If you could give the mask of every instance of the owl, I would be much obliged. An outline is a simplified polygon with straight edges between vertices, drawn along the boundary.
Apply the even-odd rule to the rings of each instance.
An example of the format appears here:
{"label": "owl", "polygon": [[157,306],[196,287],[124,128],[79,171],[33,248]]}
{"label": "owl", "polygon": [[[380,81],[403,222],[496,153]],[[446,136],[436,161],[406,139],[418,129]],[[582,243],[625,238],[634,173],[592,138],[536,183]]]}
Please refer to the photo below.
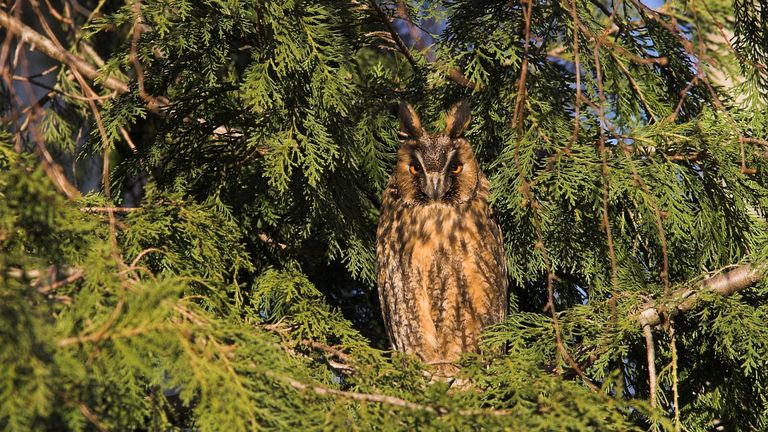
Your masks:
{"label": "owl", "polygon": [[416,355],[429,365],[434,378],[451,378],[457,371],[455,363],[463,352],[477,351],[479,335],[485,327],[505,320],[507,301],[507,284],[506,263],[501,230],[492,219],[488,201],[490,184],[480,169],[470,144],[462,136],[470,121],[471,114],[468,102],[459,102],[448,111],[444,133],[432,134],[426,132],[413,108],[404,101],[399,110],[401,144],[397,153],[397,163],[382,196],[382,205],[377,232],[377,279],[379,296],[388,336],[395,350]]}

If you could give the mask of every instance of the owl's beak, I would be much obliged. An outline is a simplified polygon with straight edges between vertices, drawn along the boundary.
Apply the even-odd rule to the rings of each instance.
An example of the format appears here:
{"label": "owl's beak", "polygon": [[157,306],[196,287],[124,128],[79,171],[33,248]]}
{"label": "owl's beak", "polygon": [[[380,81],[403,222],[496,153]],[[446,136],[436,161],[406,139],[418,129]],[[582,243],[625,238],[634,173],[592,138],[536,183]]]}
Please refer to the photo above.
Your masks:
{"label": "owl's beak", "polygon": [[442,173],[426,173],[426,185],[425,190],[426,194],[430,199],[435,200],[439,199],[444,195],[445,191],[445,187]]}

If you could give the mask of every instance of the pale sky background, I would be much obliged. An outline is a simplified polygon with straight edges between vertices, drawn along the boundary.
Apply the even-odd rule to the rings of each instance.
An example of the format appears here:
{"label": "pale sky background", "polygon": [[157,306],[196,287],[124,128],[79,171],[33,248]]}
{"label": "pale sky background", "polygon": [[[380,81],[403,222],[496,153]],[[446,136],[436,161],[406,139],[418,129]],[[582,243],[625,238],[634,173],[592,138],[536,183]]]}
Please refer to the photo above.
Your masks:
{"label": "pale sky background", "polygon": [[662,0],[643,0],[643,4],[644,3],[650,7],[655,8],[661,6],[666,1]]}

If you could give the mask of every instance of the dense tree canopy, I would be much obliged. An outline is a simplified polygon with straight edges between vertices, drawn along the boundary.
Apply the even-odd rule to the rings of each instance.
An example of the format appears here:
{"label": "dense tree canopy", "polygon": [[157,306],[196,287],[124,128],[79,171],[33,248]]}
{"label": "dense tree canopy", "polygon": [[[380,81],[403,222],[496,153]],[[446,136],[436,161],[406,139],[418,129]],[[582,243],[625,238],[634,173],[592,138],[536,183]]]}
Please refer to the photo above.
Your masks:
{"label": "dense tree canopy", "polygon": [[[0,122],[0,425],[8,430],[473,430],[768,430],[768,284],[764,275],[768,258],[768,10],[762,0],[671,0],[662,5],[641,0],[369,1],[170,0],[96,1],[0,1]],[[508,320],[484,333],[485,354],[466,355],[461,362],[463,388],[432,383],[419,360],[389,350],[376,295],[373,248],[380,194],[391,171],[398,142],[396,108],[401,99],[415,104],[424,122],[438,130],[447,107],[462,99],[473,104],[473,120],[466,135],[491,182],[493,214],[504,232],[511,290]]]}

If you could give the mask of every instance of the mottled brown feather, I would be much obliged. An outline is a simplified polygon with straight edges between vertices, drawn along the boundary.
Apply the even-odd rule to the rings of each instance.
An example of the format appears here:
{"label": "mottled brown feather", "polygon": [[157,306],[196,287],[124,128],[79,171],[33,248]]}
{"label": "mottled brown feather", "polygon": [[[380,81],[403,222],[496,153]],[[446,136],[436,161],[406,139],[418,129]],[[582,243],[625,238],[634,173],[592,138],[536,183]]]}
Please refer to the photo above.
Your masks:
{"label": "mottled brown feather", "polygon": [[[384,318],[390,340],[396,350],[416,355],[429,364],[435,364],[435,374],[449,376],[457,371],[452,364],[465,352],[477,351],[479,335],[485,327],[504,321],[507,305],[507,276],[502,234],[498,226],[492,219],[488,203],[489,183],[480,170],[468,142],[460,138],[452,138],[446,134],[424,136],[404,141],[398,152],[398,161],[393,175],[383,193],[382,206],[377,235],[377,266],[379,293]],[[408,170],[417,159],[425,174],[445,169],[447,189],[438,199],[429,199],[423,189],[423,179]],[[459,161],[464,166],[459,175],[450,174],[451,162]],[[463,131],[453,129],[451,133],[458,137]],[[416,115],[414,110],[407,109],[408,116]]]}

